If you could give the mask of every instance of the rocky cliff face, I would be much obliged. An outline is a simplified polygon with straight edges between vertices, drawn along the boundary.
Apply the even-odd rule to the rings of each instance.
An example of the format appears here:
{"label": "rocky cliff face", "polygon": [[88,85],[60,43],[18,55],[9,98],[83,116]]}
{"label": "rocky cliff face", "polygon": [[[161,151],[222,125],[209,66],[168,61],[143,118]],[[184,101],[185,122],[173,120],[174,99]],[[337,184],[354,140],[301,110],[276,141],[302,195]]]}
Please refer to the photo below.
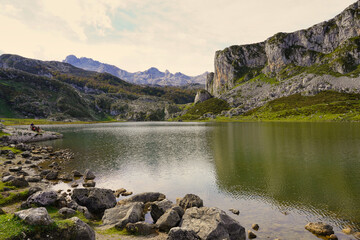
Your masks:
{"label": "rocky cliff face", "polygon": [[205,81],[207,73],[202,74],[194,77],[188,76],[179,72],[175,74],[171,73],[167,70],[164,72],[159,71],[158,69],[153,67],[145,71],[140,71],[133,73],[123,70],[115,66],[99,62],[92,59],[83,57],[79,58],[73,55],[68,55],[64,61],[64,62],[83,69],[102,73],[105,72],[113,75],[128,82],[138,84],[150,85],[173,86],[181,86],[189,84],[205,84]]}
{"label": "rocky cliff face", "polygon": [[265,77],[270,78],[276,78],[279,82],[290,78],[297,74],[309,72],[314,73],[314,71],[322,69],[324,74],[324,72],[336,74],[347,74],[355,71],[360,62],[360,1],[357,1],[331,20],[323,22],[307,29],[298,31],[291,33],[279,33],[263,42],[255,44],[229,47],[221,51],[217,51],[215,55],[215,73],[208,75],[206,87],[209,92],[216,96],[220,96],[224,94],[235,86],[246,82],[252,79]]}

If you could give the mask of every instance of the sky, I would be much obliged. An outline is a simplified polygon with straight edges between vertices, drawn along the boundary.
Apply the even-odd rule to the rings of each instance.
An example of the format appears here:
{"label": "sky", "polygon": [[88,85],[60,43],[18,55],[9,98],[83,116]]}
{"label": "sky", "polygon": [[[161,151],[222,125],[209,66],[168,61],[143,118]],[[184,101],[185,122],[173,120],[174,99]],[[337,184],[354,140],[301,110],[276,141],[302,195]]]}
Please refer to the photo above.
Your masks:
{"label": "sky", "polygon": [[42,60],[52,60],[63,61],[67,55],[73,54],[79,57],[87,57],[110,64],[131,72],[143,71],[151,67],[158,67],[161,71],[180,72],[194,76],[214,69],[214,59],[215,51],[220,50],[232,45],[248,44],[263,41],[278,32],[290,32],[306,28],[332,18],[356,0],[189,0],[33,0],[29,1],[19,0],[0,0],[0,54],[9,53]]}

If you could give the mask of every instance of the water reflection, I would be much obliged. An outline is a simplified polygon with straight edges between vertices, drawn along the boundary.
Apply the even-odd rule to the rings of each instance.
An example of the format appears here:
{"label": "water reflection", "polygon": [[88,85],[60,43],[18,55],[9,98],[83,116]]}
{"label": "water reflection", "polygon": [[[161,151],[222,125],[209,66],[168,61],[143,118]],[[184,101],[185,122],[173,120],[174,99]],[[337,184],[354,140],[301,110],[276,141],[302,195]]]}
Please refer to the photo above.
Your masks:
{"label": "water reflection", "polygon": [[214,137],[213,153],[216,167],[217,183],[221,189],[230,193],[233,197],[249,199],[258,198],[276,205],[283,211],[293,208],[299,209],[305,214],[314,214],[331,218],[339,225],[345,225],[350,224],[359,228],[360,210],[360,178],[358,173],[360,169],[360,132],[359,124],[323,123],[231,123],[218,125],[213,131]]}

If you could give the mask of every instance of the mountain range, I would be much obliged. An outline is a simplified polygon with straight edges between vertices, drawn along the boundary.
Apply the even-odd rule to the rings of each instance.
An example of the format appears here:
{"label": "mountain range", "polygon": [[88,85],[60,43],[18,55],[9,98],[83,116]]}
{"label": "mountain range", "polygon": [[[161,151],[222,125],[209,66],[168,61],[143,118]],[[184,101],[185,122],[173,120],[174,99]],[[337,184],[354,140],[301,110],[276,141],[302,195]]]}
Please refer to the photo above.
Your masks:
{"label": "mountain range", "polygon": [[160,71],[154,67],[142,72],[140,71],[133,73],[121,69],[113,65],[108,64],[97,61],[90,58],[83,57],[79,58],[73,55],[68,55],[63,62],[68,63],[76,67],[86,70],[95,71],[101,73],[105,72],[113,75],[130,83],[145,85],[175,86],[180,86],[192,84],[197,84],[204,85],[206,80],[207,72],[200,75],[194,77],[188,76],[182,73],[178,72],[174,74],[169,72],[167,69],[164,73]]}

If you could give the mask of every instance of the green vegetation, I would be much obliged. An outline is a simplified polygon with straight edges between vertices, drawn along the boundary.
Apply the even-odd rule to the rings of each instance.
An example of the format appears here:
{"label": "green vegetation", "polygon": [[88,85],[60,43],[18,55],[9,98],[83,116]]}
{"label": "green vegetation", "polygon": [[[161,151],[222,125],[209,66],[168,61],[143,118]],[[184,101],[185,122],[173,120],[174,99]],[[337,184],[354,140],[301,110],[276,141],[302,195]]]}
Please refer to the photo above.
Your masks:
{"label": "green vegetation", "polygon": [[98,234],[107,235],[132,235],[125,229],[120,230],[114,227],[113,227],[105,230],[97,230],[96,232],[100,233]]}
{"label": "green vegetation", "polygon": [[28,189],[24,191],[20,192],[9,192],[5,194],[9,194],[5,197],[2,195],[6,193],[4,193],[0,194],[0,207],[15,203],[21,201],[26,200],[29,195]]}
{"label": "green vegetation", "polygon": [[0,146],[0,150],[9,150],[13,152],[15,154],[21,153],[22,151],[16,148],[5,146]]}
{"label": "green vegetation", "polygon": [[0,118],[0,119],[4,121],[3,124],[6,125],[10,126],[15,125],[29,125],[32,123],[34,123],[36,125],[45,125],[64,124],[86,124],[101,123],[113,122],[117,121],[111,118],[108,118],[104,121],[75,121],[71,122],[59,121],[53,121],[45,119],[20,119],[10,118]]}
{"label": "green vegetation", "polygon": [[200,103],[199,103],[190,108],[187,112],[187,113],[181,116],[174,120],[195,120],[201,118],[204,114],[208,113],[213,114],[219,114],[223,111],[225,110],[229,110],[230,108],[227,102],[223,100],[216,98],[212,98]]}
{"label": "green vegetation", "polygon": [[269,102],[263,106],[252,110],[237,118],[239,120],[281,120],[304,121],[360,121],[360,94],[353,94],[341,93],[330,91],[325,91],[313,96],[301,96],[299,93],[294,95],[277,99]]}
{"label": "green vegetation", "polygon": [[[78,211],[75,212],[77,213],[73,216],[76,217],[80,218],[79,219],[93,227],[101,225],[103,223],[100,221],[90,220],[86,218],[85,218],[84,214]],[[64,220],[64,217],[58,213],[58,209],[54,207],[50,206],[51,207],[46,207],[47,210],[52,220],[53,219],[55,221],[59,221]]]}
{"label": "green vegetation", "polygon": [[0,192],[3,192],[5,187],[9,189],[12,189],[13,190],[17,188],[15,187],[1,181],[0,182]]}
{"label": "green vegetation", "polygon": [[0,137],[5,136],[7,136],[11,134],[5,133],[1,130],[0,131]]}

